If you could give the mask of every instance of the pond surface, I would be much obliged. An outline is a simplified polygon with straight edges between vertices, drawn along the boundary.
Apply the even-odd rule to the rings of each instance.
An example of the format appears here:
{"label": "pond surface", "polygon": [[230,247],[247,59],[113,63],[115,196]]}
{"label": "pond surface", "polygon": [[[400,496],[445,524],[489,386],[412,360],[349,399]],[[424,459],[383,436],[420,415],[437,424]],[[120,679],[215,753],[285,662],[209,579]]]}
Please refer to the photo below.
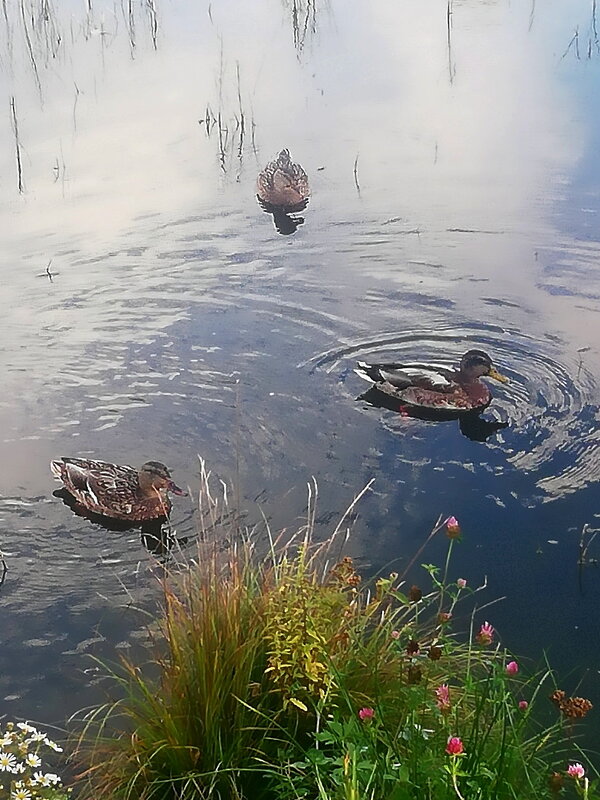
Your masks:
{"label": "pond surface", "polygon": [[[2,226],[0,545],[10,570],[1,591],[0,695],[7,714],[62,725],[67,715],[98,698],[91,653],[111,660],[138,640],[144,621],[135,610],[155,594],[154,561],[136,531],[110,532],[76,516],[54,496],[48,461],[62,455],[97,457],[120,463],[164,460],[181,486],[198,487],[199,456],[239,493],[250,522],[264,512],[274,528],[297,525],[305,514],[307,482],[314,476],[319,484],[318,535],[324,537],[357,493],[373,478],[375,483],[359,505],[349,546],[364,573],[401,568],[411,559],[440,514],[458,516],[465,534],[450,570],[475,585],[488,581],[484,602],[505,598],[483,612],[514,651],[538,661],[544,649],[564,676],[563,686],[598,702],[600,573],[592,566],[578,570],[580,531],[600,527],[600,272],[600,180],[598,103],[600,52],[591,0],[539,4],[454,0],[449,19],[446,2],[256,1],[44,4],[31,0],[1,19],[0,211]],[[455,362],[471,346],[487,350],[511,384],[495,385],[487,419],[509,423],[483,443],[463,437],[457,422],[425,423],[355,400],[365,387],[353,371],[357,359]],[[281,236],[255,200],[256,174],[284,146],[308,173],[313,195],[295,235]],[[179,537],[194,534],[193,498],[176,498],[172,521]],[[434,540],[422,560],[440,563],[446,545]],[[600,559],[600,539],[587,554]]]}

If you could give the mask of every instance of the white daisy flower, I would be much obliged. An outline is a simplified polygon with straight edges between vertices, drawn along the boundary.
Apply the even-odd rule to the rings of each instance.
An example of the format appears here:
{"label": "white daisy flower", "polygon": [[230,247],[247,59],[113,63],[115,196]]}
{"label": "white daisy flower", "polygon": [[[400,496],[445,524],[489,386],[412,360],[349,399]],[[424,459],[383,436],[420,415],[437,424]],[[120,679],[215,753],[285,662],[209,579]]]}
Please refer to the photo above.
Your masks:
{"label": "white daisy flower", "polygon": [[45,734],[42,732],[35,732],[25,741],[28,743],[44,741],[46,738]]}
{"label": "white daisy flower", "polygon": [[29,800],[32,796],[30,791],[25,788],[20,788],[15,790],[11,791],[11,800]]}
{"label": "white daisy flower", "polygon": [[21,761],[14,766],[12,770],[13,774],[17,774],[26,772],[25,771],[25,766]]}
{"label": "white daisy flower", "polygon": [[37,733],[37,729],[27,723],[17,723],[18,728],[26,733]]}
{"label": "white daisy flower", "polygon": [[0,771],[7,771],[12,772],[13,768],[16,763],[16,759],[13,754],[5,753],[0,753]]}
{"label": "white daisy flower", "polygon": [[26,757],[25,761],[28,766],[36,768],[41,766],[41,758],[33,753],[29,753]]}
{"label": "white daisy flower", "polygon": [[31,783],[45,787],[51,786],[51,783],[48,776],[38,771],[34,773]]}
{"label": "white daisy flower", "polygon": [[63,752],[63,748],[60,747],[55,743],[49,739],[48,738],[44,738],[44,743],[51,748],[57,752]]}
{"label": "white daisy flower", "polygon": [[31,792],[27,789],[23,788],[18,790],[10,792],[10,800],[30,800],[31,796]]}
{"label": "white daisy flower", "polygon": [[6,732],[0,740],[0,746],[6,746],[12,744],[13,740],[13,734],[9,732]]}
{"label": "white daisy flower", "polygon": [[50,773],[46,773],[45,777],[51,784],[55,785],[61,783],[61,778],[56,774]]}

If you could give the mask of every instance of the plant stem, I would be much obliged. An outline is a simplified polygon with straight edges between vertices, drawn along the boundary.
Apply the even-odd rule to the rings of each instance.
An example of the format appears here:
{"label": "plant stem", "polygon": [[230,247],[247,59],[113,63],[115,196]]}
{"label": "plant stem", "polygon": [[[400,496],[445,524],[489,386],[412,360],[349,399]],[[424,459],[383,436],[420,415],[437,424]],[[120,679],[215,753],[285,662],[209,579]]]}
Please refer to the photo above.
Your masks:
{"label": "plant stem", "polygon": [[461,800],[465,800],[458,787],[456,770],[457,766],[457,760],[455,757],[453,760],[451,775],[453,787],[457,797]]}
{"label": "plant stem", "polygon": [[439,603],[438,610],[438,614],[442,611],[445,589],[446,585],[449,566],[454,540],[450,538],[445,562],[443,576],[441,583]]}

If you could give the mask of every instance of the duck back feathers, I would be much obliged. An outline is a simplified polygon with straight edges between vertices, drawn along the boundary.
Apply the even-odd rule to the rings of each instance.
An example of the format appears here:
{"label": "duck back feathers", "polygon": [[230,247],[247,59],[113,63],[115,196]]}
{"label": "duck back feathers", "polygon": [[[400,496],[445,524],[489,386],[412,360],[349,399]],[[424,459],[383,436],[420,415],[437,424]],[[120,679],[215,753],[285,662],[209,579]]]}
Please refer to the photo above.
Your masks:
{"label": "duck back feathers", "polygon": [[292,162],[289,150],[283,149],[274,161],[269,162],[259,174],[257,180],[257,196],[262,205],[270,211],[275,207],[290,212],[303,210],[306,206],[310,195],[308,176],[300,165]]}

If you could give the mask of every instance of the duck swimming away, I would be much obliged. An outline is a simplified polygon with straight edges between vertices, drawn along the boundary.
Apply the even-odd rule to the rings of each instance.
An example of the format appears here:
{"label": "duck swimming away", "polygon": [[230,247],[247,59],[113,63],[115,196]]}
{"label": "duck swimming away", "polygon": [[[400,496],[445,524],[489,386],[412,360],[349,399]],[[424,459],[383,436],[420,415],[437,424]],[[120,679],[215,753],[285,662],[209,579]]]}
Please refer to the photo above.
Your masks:
{"label": "duck swimming away", "polygon": [[472,412],[482,412],[493,399],[489,388],[479,379],[488,377],[506,384],[509,380],[494,367],[491,357],[482,350],[471,349],[462,356],[458,369],[451,369],[430,365],[407,365],[399,363],[380,363],[370,364],[359,361],[355,373],[372,384],[371,392],[381,394],[398,401],[395,410],[407,412],[422,412],[427,419],[453,419]]}
{"label": "duck swimming away", "polygon": [[275,160],[271,161],[259,174],[257,180],[257,197],[262,207],[270,213],[280,212],[286,213],[301,211],[306,207],[310,194],[307,174],[300,165],[292,162],[289,150],[283,149]]}
{"label": "duck swimming away", "polygon": [[168,468],[160,462],[154,461],[145,462],[139,470],[127,465],[118,465],[102,461],[77,458],[64,458],[51,461],[50,466],[53,475],[63,482],[65,489],[86,509],[94,513],[115,519],[135,521],[149,520],[168,516],[172,506],[168,493],[184,496],[188,494],[177,486],[171,478]]}

